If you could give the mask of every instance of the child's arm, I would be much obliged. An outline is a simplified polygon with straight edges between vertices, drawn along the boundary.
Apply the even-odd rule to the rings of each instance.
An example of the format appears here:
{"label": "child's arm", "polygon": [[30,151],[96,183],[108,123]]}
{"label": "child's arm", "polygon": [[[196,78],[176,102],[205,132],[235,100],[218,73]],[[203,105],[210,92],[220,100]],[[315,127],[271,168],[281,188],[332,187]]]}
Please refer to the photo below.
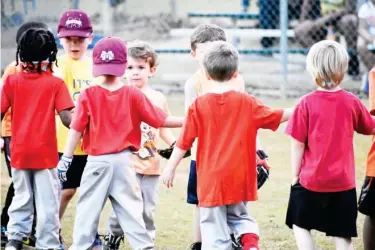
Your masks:
{"label": "child's arm", "polygon": [[69,128],[71,121],[72,117],[71,110],[63,110],[58,113],[63,124],[65,126],[68,128]]}
{"label": "child's arm", "polygon": [[182,127],[185,118],[184,117],[168,116],[167,117],[161,126],[161,127],[168,128],[177,128]]}
{"label": "child's arm", "polygon": [[75,130],[74,129],[70,129],[68,134],[67,141],[67,142],[65,146],[63,156],[67,157],[68,158],[72,158],[76,147],[82,135],[82,133]]}
{"label": "child's arm", "polygon": [[176,169],[183,158],[187,150],[183,150],[176,146],[173,151],[171,156],[167,163],[167,165],[162,175],[163,183],[169,188],[173,187],[173,183]]}
{"label": "child's arm", "polygon": [[284,109],[284,110],[280,123],[282,123],[289,120],[289,119],[292,115],[294,111],[294,108],[286,108],[288,109]]}
{"label": "child's arm", "polygon": [[299,174],[301,169],[302,161],[303,156],[305,148],[305,144],[300,142],[299,141],[292,138],[291,158],[292,170],[292,185],[296,184],[298,182],[299,178]]}
{"label": "child's arm", "polygon": [[[176,140],[176,139],[171,130],[167,128],[163,128],[163,127],[159,129],[159,134],[162,140],[169,146],[171,146]],[[168,104],[164,96],[163,95],[164,101],[164,112],[169,115],[171,114],[170,110],[169,109]]]}
{"label": "child's arm", "polygon": [[375,38],[368,32],[369,28],[366,20],[362,18],[359,18],[359,25],[358,34],[368,43],[373,43],[375,40]]}

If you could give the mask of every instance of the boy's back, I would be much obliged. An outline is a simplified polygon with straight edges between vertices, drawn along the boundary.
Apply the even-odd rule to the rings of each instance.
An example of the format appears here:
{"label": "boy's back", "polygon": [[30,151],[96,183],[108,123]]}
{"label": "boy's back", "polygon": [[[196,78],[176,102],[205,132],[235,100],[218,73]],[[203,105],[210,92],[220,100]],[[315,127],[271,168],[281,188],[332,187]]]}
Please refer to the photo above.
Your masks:
{"label": "boy's back", "polygon": [[365,115],[367,112],[366,108],[357,97],[343,90],[333,92],[321,91],[317,90],[303,97],[296,107],[294,114],[288,124],[286,132],[295,139],[306,145],[300,176],[300,184],[310,190],[318,192],[335,192],[347,190],[355,187],[355,177],[354,158],[353,141],[354,131],[363,134],[371,134],[374,122],[369,115]]}
{"label": "boy's back", "polygon": [[189,149],[195,138],[198,137],[197,162],[199,206],[215,206],[227,204],[234,204],[243,201],[252,201],[257,199],[256,160],[256,137],[258,128],[266,128],[274,130],[278,128],[282,115],[282,111],[274,111],[262,105],[253,97],[247,94],[235,91],[231,91],[221,94],[209,93],[197,98],[197,99],[190,107],[188,112],[187,121],[183,134],[178,143],[178,147],[182,149]]}
{"label": "boy's back", "polygon": [[36,169],[56,166],[58,161],[56,136],[55,113],[65,109],[73,108],[73,104],[63,81],[49,73],[44,72],[40,74],[36,73],[27,73],[22,72],[8,76],[4,83],[2,91],[1,112],[5,112],[10,107],[12,107],[12,140],[11,144],[12,156],[12,167],[17,168],[27,168]]}

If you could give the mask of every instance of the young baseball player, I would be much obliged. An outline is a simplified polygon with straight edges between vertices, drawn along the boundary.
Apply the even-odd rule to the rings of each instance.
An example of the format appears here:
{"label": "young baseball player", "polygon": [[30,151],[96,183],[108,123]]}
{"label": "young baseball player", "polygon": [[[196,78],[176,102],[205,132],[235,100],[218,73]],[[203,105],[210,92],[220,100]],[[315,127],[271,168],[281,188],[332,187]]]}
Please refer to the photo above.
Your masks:
{"label": "young baseball player", "polygon": [[257,130],[261,128],[276,130],[281,122],[287,121],[293,110],[273,110],[263,105],[253,96],[233,90],[231,82],[238,76],[238,51],[227,42],[217,41],[204,54],[203,65],[207,79],[211,81],[213,85],[212,89],[204,95],[197,98],[189,108],[186,120],[181,134],[163,175],[163,181],[168,188],[172,187],[176,169],[185,152],[193,145],[194,139],[198,139],[197,152],[197,191],[199,199],[200,217],[200,225],[202,237],[202,249],[231,249],[232,245],[229,228],[233,230],[236,240],[242,243],[243,250],[258,249],[258,227],[254,219],[248,215],[245,202],[257,200],[256,147],[256,140]]}
{"label": "young baseball player", "polygon": [[[68,10],[63,13],[59,21],[57,37],[58,36],[66,54],[58,58],[58,67],[55,74],[64,80],[74,101],[77,102],[81,91],[90,86],[92,79],[92,60],[86,56],[88,47],[92,40],[93,36],[93,30],[90,18],[83,10]],[[72,166],[67,173],[67,181],[62,184],[62,194],[60,206],[60,219],[62,219],[65,211],[70,201],[75,194],[77,189],[80,185],[83,172],[87,159],[87,154],[81,148],[81,142],[79,141],[73,156]],[[67,139],[68,129],[64,127],[62,123],[58,121],[57,137],[58,135],[58,150],[61,157]],[[101,248],[102,244],[98,234],[92,246]],[[60,250],[65,249],[60,231],[60,239],[61,243]]]}
{"label": "young baseball player", "polygon": [[286,133],[292,137],[292,186],[286,219],[286,223],[294,232],[298,248],[302,250],[316,249],[310,232],[312,229],[319,230],[327,235],[335,238],[336,249],[353,249],[351,237],[357,237],[356,221],[357,217],[357,210],[353,140],[354,132],[367,135],[375,133],[375,121],[360,100],[355,96],[343,90],[339,86],[347,70],[349,57],[345,47],[334,41],[324,40],[313,45],[308,54],[306,62],[308,71],[318,86],[317,90],[301,98],[286,128]]}
{"label": "young baseball player", "polygon": [[[156,129],[147,124],[142,122],[141,125],[141,148],[137,151],[133,152],[132,161],[135,167],[137,180],[141,190],[143,201],[143,217],[146,228],[154,241],[156,230],[154,220],[154,213],[158,197],[159,181],[161,169],[160,168],[160,158],[157,152],[160,137],[167,145],[172,146],[176,139],[170,129],[164,128]],[[150,100],[152,104],[163,110],[166,114],[170,114],[167,101],[165,97],[162,93],[151,88],[149,84],[149,79],[155,75],[157,63],[157,55],[148,43],[137,40],[127,44],[128,54],[128,59],[127,68],[125,74],[128,84],[136,87],[141,90],[144,95]],[[109,220],[108,229],[109,233],[106,235],[103,250],[119,250],[120,241],[124,234],[117,218],[112,211]]]}
{"label": "young baseball player", "polygon": [[[8,237],[9,241],[6,246],[6,250],[22,249],[22,239],[30,237],[34,210],[33,201],[35,197],[35,205],[37,212],[36,249],[56,249],[59,245],[59,231],[60,223],[58,218],[60,185],[55,167],[58,161],[55,116],[55,112],[57,112],[65,126],[69,126],[71,117],[70,111],[74,106],[64,82],[51,74],[52,65],[56,60],[57,46],[52,33],[43,29],[29,29],[21,37],[17,47],[16,66],[20,60],[23,71],[6,77],[1,93],[1,113],[2,119],[8,109],[12,108],[12,123],[11,127],[12,139],[10,145],[12,173],[12,178],[15,191],[15,195],[9,210]],[[49,64],[43,65],[43,61]]]}
{"label": "young baseball player", "polygon": [[[213,82],[208,80],[205,76],[203,64],[203,56],[205,51],[210,48],[215,41],[226,41],[226,36],[224,30],[217,25],[209,24],[201,24],[193,32],[190,39],[191,53],[192,57],[198,61],[200,67],[192,77],[188,79],[185,85],[185,110],[187,111],[190,105],[194,102],[196,98],[210,91],[214,86]],[[187,203],[190,204],[196,205],[194,223],[194,242],[191,246],[191,250],[201,250],[200,216],[198,204],[199,202],[197,194],[197,184],[196,163],[195,156],[193,153],[190,167],[187,191]],[[230,84],[235,91],[245,92],[245,86],[244,81],[241,75],[239,75],[235,78],[230,80]],[[233,240],[233,249],[240,249],[237,243]],[[258,138],[257,140],[257,149],[262,150]],[[231,234],[232,239],[234,239],[233,234]]]}
{"label": "young baseball player", "polygon": [[[11,177],[10,153],[11,131],[11,111],[10,108],[5,115],[2,121],[1,132],[2,139],[4,144],[2,148],[4,152],[5,160],[8,169],[9,177]],[[1,246],[4,246],[7,242],[6,232],[9,219],[8,211],[13,199],[14,195],[14,187],[12,182],[9,187],[6,195],[5,204],[2,210],[1,217]],[[41,22],[27,22],[22,25],[18,28],[16,35],[16,43],[18,44],[23,33],[31,28],[38,28],[48,30],[48,26]],[[3,83],[7,77],[18,72],[22,71],[22,67],[14,61],[5,68],[4,73],[1,79]],[[36,209],[34,209],[34,217],[31,235],[27,240],[23,241],[24,245],[35,247],[35,237],[36,215]],[[47,65],[49,63],[42,63],[43,65]]]}
{"label": "young baseball player", "polygon": [[[375,250],[375,186],[375,138],[374,136],[371,148],[368,154],[366,176],[363,185],[361,194],[359,200],[358,209],[361,213],[365,215],[365,219],[363,229],[363,238],[364,250]],[[370,112],[374,117],[375,113],[375,67],[369,73],[370,95],[369,94],[370,104]]]}
{"label": "young baseball player", "polygon": [[66,171],[70,168],[74,149],[83,135],[82,149],[88,153],[88,161],[83,174],[81,184],[74,229],[72,250],[88,249],[94,240],[102,208],[109,197],[115,213],[123,230],[128,237],[128,241],[133,249],[154,249],[154,244],[152,238],[148,233],[142,216],[143,206],[141,190],[137,180],[135,169],[132,161],[133,153],[139,151],[141,140],[141,123],[143,122],[155,128],[166,127],[177,127],[182,126],[183,118],[167,116],[162,110],[154,106],[148,98],[136,87],[123,84],[119,79],[124,75],[127,64],[127,49],[123,41],[117,38],[103,38],[95,46],[93,50],[93,77],[99,77],[98,85],[90,87],[81,92],[68,136],[68,140],[63,154],[58,165],[59,174],[62,181],[66,181]]}

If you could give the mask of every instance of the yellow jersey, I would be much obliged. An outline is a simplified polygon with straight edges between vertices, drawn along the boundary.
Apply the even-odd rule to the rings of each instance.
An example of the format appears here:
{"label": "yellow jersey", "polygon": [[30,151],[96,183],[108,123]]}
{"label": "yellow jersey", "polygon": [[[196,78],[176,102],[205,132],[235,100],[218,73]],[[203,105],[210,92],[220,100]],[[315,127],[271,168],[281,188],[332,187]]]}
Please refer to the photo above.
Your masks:
{"label": "yellow jersey", "polygon": [[[93,79],[92,72],[92,62],[90,58],[79,60],[74,60],[67,55],[65,55],[57,59],[58,67],[54,69],[54,74],[59,77],[63,79],[68,88],[70,94],[75,104],[77,103],[80,93],[83,90],[91,85]],[[59,152],[63,152],[67,139],[69,129],[65,127],[62,123],[60,119],[57,119],[57,128],[58,150]],[[81,148],[81,142],[80,140],[74,152],[74,155],[87,155]]]}

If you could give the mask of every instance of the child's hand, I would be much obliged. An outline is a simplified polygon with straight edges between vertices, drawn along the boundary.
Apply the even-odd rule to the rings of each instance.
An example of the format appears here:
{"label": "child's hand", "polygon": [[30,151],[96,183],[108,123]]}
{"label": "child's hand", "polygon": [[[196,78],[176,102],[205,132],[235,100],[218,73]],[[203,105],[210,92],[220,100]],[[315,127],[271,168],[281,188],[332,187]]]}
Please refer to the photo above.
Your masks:
{"label": "child's hand", "polygon": [[4,145],[4,139],[2,138],[0,138],[0,145],[1,151],[3,151]]}
{"label": "child's hand", "polygon": [[298,183],[299,181],[299,177],[297,176],[298,177],[293,177],[292,182],[292,186]]}
{"label": "child's hand", "polygon": [[173,183],[175,174],[175,170],[172,168],[168,167],[163,171],[162,180],[163,178],[163,183],[168,187],[166,188],[170,188],[173,187]]}

